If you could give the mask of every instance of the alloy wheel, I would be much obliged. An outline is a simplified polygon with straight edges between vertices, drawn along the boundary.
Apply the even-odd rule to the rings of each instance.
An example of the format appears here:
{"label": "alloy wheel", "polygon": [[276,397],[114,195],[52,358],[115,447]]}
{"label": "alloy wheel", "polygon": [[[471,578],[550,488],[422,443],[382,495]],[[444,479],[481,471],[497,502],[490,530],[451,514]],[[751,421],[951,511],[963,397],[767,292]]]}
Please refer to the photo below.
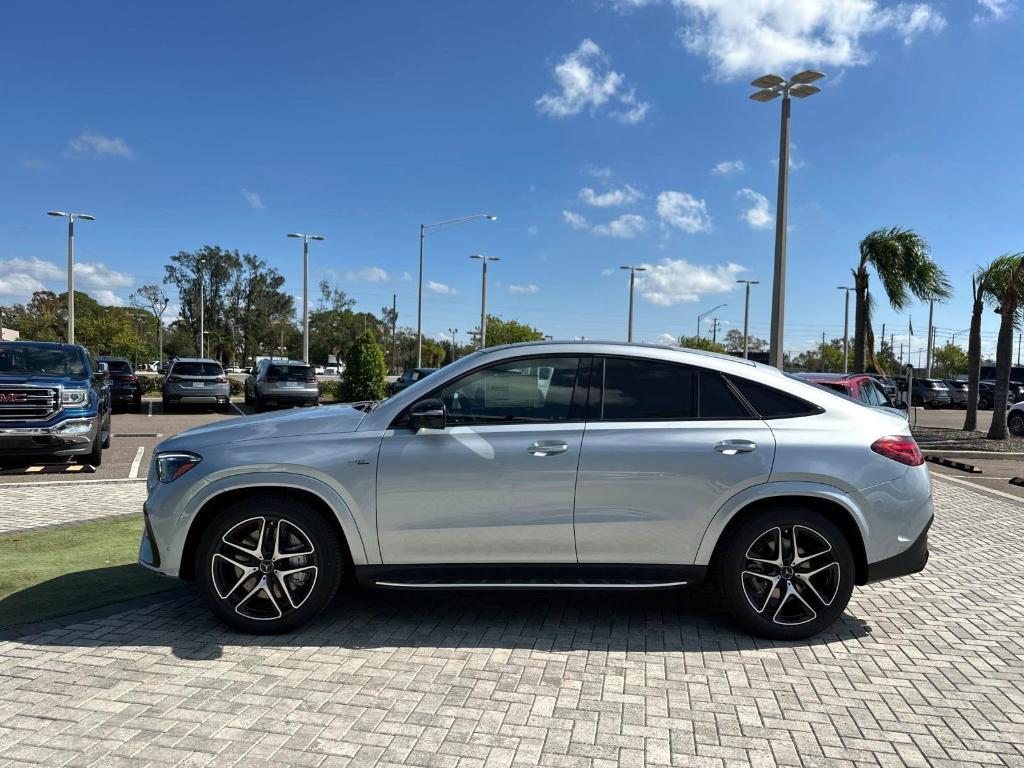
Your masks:
{"label": "alloy wheel", "polygon": [[313,592],[319,570],[319,556],[308,533],[299,526],[285,518],[270,516],[255,516],[234,525],[220,539],[210,563],[213,584],[218,597],[239,615],[252,620],[269,621],[280,619],[300,608]]}
{"label": "alloy wheel", "polygon": [[778,625],[793,626],[812,621],[834,602],[840,587],[840,567],[837,555],[829,541],[820,532],[803,525],[772,527],[756,537],[744,556],[741,579],[744,594],[751,608],[758,614]]}

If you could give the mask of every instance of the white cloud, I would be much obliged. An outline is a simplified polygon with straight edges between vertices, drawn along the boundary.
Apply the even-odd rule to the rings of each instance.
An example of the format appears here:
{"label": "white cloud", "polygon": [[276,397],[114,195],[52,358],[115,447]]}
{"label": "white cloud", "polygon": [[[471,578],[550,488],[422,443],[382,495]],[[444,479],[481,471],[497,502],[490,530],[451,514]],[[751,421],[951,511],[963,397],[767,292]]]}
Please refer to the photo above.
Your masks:
{"label": "white cloud", "polygon": [[389,281],[390,277],[387,271],[379,267],[373,266],[368,266],[355,271],[345,273],[348,281],[359,281],[375,283]]}
{"label": "white cloud", "polygon": [[535,224],[531,225],[527,228],[527,233],[532,236],[536,236],[539,232],[539,227]]}
{"label": "white cloud", "polygon": [[13,272],[4,274],[0,273],[0,296],[6,297],[16,303],[26,301],[34,292],[46,290],[45,285],[35,277],[21,272]]}
{"label": "white cloud", "polygon": [[443,283],[432,281],[428,281],[427,285],[427,289],[436,294],[443,295],[456,295],[459,291]]}
{"label": "white cloud", "polygon": [[653,304],[664,306],[671,306],[678,303],[690,303],[698,301],[705,293],[724,293],[735,289],[737,275],[743,272],[746,268],[734,263],[712,267],[707,267],[692,265],[683,259],[664,259],[656,265],[646,265],[648,271],[637,275],[640,295]]}
{"label": "white cloud", "polygon": [[404,271],[401,278],[403,282],[412,282],[413,278],[412,274],[408,271]]}
{"label": "white cloud", "polygon": [[587,228],[588,224],[585,217],[579,213],[566,210],[562,212],[564,221],[571,227],[578,230]]}
{"label": "white cloud", "polygon": [[992,21],[1000,21],[1004,19],[1014,10],[1015,6],[1011,0],[976,0],[980,10],[974,17],[974,21],[978,23]]}
{"label": "white cloud", "polygon": [[125,301],[110,290],[106,289],[94,289],[88,292],[99,304],[107,306],[125,306]]}
{"label": "white cloud", "polygon": [[121,137],[110,138],[99,134],[82,133],[77,138],[70,140],[68,148],[65,154],[84,154],[93,153],[99,155],[110,155],[128,158],[133,157],[133,151]]}
{"label": "white cloud", "polygon": [[606,181],[610,179],[614,175],[612,169],[608,167],[598,167],[590,166],[586,172],[591,176]]}
{"label": "white cloud", "polygon": [[655,340],[658,343],[668,345],[678,346],[679,341],[679,337],[673,334],[665,332],[659,335]]}
{"label": "white cloud", "polygon": [[743,172],[746,169],[741,158],[736,160],[719,162],[711,170],[711,174],[725,176]]}
{"label": "white cloud", "polygon": [[614,207],[633,204],[643,198],[643,194],[633,186],[628,184],[620,189],[612,189],[602,193],[598,193],[592,187],[585,187],[580,190],[579,197],[586,204],[597,207]]}
{"label": "white cloud", "polygon": [[[800,157],[800,153],[796,143],[790,142],[788,157],[788,163],[790,171],[799,170],[805,167],[807,163]],[[774,157],[769,160],[773,167],[777,169],[779,165],[779,161],[778,157]]]}
{"label": "white cloud", "polygon": [[60,267],[53,263],[34,257],[26,259],[14,258],[0,261],[0,275],[23,274],[39,280],[57,280],[66,278],[66,268]]}
{"label": "white cloud", "polygon": [[659,194],[657,200],[657,212],[663,223],[677,228],[691,234],[710,231],[711,227],[711,220],[705,201],[684,192],[667,190]]}
{"label": "white cloud", "polygon": [[261,196],[257,193],[242,189],[241,193],[246,202],[254,209],[263,209],[264,205]]}
{"label": "white cloud", "polygon": [[511,284],[507,287],[510,294],[535,294],[539,292],[539,287],[534,284]]}
{"label": "white cloud", "polygon": [[594,114],[605,105],[617,107],[609,113],[624,123],[634,124],[643,121],[650,103],[637,100],[634,89],[628,85],[622,74],[610,69],[608,59],[598,45],[589,39],[584,39],[576,50],[562,58],[554,67],[553,76],[558,87],[536,100],[535,105],[539,112],[554,118],[564,118],[576,115],[586,109]]}
{"label": "white cloud", "polygon": [[[707,58],[715,75],[723,80],[775,71],[785,74],[808,66],[840,68],[867,64],[873,56],[863,45],[862,38],[882,32],[895,31],[907,45],[924,32],[939,33],[947,24],[940,12],[927,3],[899,3],[884,8],[878,0],[669,0],[686,19],[679,36],[688,51]],[[619,9],[653,4],[654,0],[616,0]]]}
{"label": "white cloud", "polygon": [[743,212],[743,218],[752,229],[768,229],[772,227],[773,219],[768,199],[763,195],[749,188],[743,188],[737,194],[737,198],[746,200],[752,205]]}
{"label": "white cloud", "polygon": [[129,274],[112,270],[102,263],[76,262],[74,268],[76,282],[98,291],[103,289],[131,287],[135,281],[133,276]]}
{"label": "white cloud", "polygon": [[625,239],[632,239],[645,230],[646,222],[643,216],[635,214],[624,214],[608,223],[595,226],[592,230],[596,235]]}

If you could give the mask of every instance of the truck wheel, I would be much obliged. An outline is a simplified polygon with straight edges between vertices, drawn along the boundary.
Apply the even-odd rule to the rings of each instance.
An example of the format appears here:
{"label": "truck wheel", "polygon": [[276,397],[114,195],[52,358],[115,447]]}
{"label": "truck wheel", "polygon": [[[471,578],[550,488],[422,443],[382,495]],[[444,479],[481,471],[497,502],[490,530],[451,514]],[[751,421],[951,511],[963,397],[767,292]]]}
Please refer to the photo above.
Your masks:
{"label": "truck wheel", "polygon": [[87,455],[80,457],[84,464],[91,465],[98,468],[102,463],[102,457],[103,445],[98,435],[97,439],[93,442],[92,451]]}
{"label": "truck wheel", "polygon": [[169,401],[165,396],[162,400],[162,409],[164,413],[170,413],[173,411],[173,407]]}

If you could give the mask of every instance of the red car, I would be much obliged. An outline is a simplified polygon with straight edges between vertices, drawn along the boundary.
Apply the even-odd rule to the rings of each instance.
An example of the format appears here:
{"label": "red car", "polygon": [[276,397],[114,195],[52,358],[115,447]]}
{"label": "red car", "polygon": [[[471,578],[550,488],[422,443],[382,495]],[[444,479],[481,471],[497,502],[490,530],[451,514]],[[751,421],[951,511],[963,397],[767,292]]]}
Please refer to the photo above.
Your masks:
{"label": "red car", "polygon": [[836,391],[862,403],[870,407],[896,408],[885,392],[880,383],[872,376],[865,374],[809,373],[797,373],[795,377]]}

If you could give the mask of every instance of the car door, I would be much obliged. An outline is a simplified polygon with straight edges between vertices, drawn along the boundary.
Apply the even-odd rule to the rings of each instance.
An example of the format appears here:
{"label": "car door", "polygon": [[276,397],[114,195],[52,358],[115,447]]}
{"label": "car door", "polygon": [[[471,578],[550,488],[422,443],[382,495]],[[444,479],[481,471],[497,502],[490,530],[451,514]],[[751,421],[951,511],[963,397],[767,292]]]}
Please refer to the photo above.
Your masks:
{"label": "car door", "polygon": [[[442,430],[410,430],[405,412],[385,432],[381,442],[377,479],[377,525],[382,559],[385,564],[432,564],[576,563],[573,523],[574,487],[584,428],[582,408],[573,398],[582,368],[580,356],[546,356],[502,361],[479,368],[421,398],[439,398],[446,404],[447,426]],[[553,369],[543,391],[541,374],[545,367]]]}
{"label": "car door", "polygon": [[727,499],[745,488],[769,480],[776,445],[770,428],[755,416],[719,372],[654,360],[609,357],[595,360],[590,400],[596,407],[584,438],[578,475],[574,521],[579,563],[640,564],[692,564],[701,539],[712,517]]}

